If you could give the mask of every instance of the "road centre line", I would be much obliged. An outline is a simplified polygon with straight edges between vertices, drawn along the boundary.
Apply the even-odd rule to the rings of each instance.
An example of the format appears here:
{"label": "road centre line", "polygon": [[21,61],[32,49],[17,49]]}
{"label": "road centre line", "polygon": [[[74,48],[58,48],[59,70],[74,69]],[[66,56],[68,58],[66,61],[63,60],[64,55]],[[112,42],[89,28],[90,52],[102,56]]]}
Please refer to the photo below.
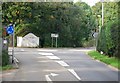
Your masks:
{"label": "road centre line", "polygon": [[26,51],[23,49],[21,49],[21,51]]}
{"label": "road centre line", "polygon": [[64,66],[70,66],[68,64],[63,61],[54,61],[56,62],[62,66],[66,67]]}
{"label": "road centre line", "polygon": [[56,52],[57,50],[45,49],[37,49],[37,51],[41,51],[48,52]]}
{"label": "road centre line", "polygon": [[[39,52],[40,55],[46,55],[47,58],[54,60],[60,60],[60,58],[56,56],[55,57],[53,53],[51,53]],[[68,69],[68,71],[74,75],[78,80],[82,80],[81,79],[73,69]],[[70,66],[68,64],[63,61],[54,61],[56,62],[62,66],[66,67],[64,66]],[[45,76],[47,81],[52,81],[49,77],[49,75],[47,75]],[[52,56],[51,57],[51,55],[52,55]]]}
{"label": "road centre line", "polygon": [[60,58],[56,56],[46,56],[47,58],[52,59],[56,59],[60,60]]}
{"label": "road centre line", "polygon": [[81,79],[73,69],[68,69],[68,71],[72,73],[78,80],[82,80]]}
{"label": "road centre line", "polygon": [[55,54],[51,53],[40,52],[37,54],[44,55],[53,55]]}

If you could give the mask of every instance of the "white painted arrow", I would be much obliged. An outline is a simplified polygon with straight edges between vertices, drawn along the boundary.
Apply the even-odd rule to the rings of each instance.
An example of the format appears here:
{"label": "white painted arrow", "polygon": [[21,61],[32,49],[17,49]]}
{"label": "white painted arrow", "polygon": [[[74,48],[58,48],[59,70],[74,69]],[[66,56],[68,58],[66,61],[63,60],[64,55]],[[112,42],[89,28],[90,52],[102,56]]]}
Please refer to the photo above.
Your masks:
{"label": "white painted arrow", "polygon": [[58,74],[53,73],[49,74],[54,77],[54,76],[58,76]]}
{"label": "white painted arrow", "polygon": [[46,80],[48,81],[52,81],[49,76],[54,76],[52,77],[58,76],[58,74],[52,73],[51,74],[45,75]]}
{"label": "white painted arrow", "polygon": [[78,80],[82,80],[81,79],[73,69],[68,69],[68,71],[72,73]]}

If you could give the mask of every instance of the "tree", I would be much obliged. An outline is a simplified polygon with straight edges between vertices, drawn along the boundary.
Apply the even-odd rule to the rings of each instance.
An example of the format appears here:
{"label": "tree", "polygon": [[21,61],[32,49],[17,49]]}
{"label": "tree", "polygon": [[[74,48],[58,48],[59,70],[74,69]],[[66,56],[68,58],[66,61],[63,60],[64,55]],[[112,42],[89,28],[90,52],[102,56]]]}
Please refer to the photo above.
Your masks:
{"label": "tree", "polygon": [[36,35],[45,39],[45,45],[47,46],[51,46],[51,39],[50,34],[53,33],[58,33],[59,35],[58,43],[60,47],[65,46],[82,46],[82,42],[87,41],[89,38],[92,31],[95,27],[96,26],[94,22],[95,20],[93,16],[92,15],[92,11],[90,7],[85,3],[81,3],[73,4],[73,2],[51,2],[53,3],[47,2],[48,3],[41,2],[40,4],[37,2],[31,3],[19,2],[21,3],[16,2],[12,2],[10,3],[3,3],[3,18],[4,18],[2,22],[3,22],[4,25],[8,25],[11,21],[12,23],[16,22],[17,23],[15,28],[15,32],[17,36],[23,36],[30,32],[34,33]]}
{"label": "tree", "polygon": [[[119,30],[118,26],[119,28],[118,21],[119,23],[118,16],[118,12],[119,6],[118,4],[120,3],[114,2],[104,2],[104,26],[102,27],[101,28],[99,36],[97,49],[99,52],[102,51],[107,55],[111,57],[112,56],[118,57],[118,53],[117,55],[118,52],[117,52],[119,48],[118,40],[119,36],[118,33],[119,35]],[[101,15],[102,17],[101,12],[101,8],[102,6],[100,2],[98,3],[94,6],[93,6],[92,10],[93,8],[94,16],[95,14],[97,21],[98,19],[98,26],[101,26]]]}

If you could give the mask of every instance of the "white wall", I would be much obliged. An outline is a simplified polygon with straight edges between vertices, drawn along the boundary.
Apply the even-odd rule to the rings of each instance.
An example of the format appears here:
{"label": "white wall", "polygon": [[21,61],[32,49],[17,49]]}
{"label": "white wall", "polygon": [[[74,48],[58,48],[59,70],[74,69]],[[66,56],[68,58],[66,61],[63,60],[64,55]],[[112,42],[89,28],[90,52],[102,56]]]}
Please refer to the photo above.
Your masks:
{"label": "white wall", "polygon": [[22,45],[22,37],[17,37],[17,47],[21,47]]}
{"label": "white wall", "polygon": [[17,47],[39,47],[39,37],[38,37],[31,33],[27,34],[26,36],[22,37],[17,37]]}

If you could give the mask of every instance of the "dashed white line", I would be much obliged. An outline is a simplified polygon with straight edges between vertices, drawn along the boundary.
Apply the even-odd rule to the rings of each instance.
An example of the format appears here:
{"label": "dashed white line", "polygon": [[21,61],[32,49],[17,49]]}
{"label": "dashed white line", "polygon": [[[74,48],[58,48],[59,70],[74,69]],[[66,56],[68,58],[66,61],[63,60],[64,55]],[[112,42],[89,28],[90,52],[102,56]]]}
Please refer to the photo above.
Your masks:
{"label": "dashed white line", "polygon": [[58,50],[54,50],[46,49],[37,49],[37,51],[41,51],[50,52],[54,52]]}
{"label": "dashed white line", "polygon": [[[56,56],[55,57],[53,53],[40,52],[38,53],[41,55],[46,55],[47,58],[55,60],[60,60],[60,58]],[[82,80],[81,79],[73,69],[68,69],[68,71],[74,75],[78,80]],[[54,61],[56,62],[62,66],[67,67],[65,66],[70,66],[68,64],[63,61]],[[49,77],[49,75],[45,75],[47,81],[52,81]]]}
{"label": "dashed white line", "polygon": [[81,79],[73,69],[68,69],[68,71],[72,73],[78,80],[82,80]]}
{"label": "dashed white line", "polygon": [[68,64],[63,61],[54,61],[56,62],[60,64],[60,65],[65,67],[66,66],[70,66]]}
{"label": "dashed white line", "polygon": [[47,53],[41,52],[38,54],[43,55],[55,55],[52,53]]}
{"label": "dashed white line", "polygon": [[60,61],[60,58],[56,56],[46,56],[47,58],[52,59],[59,59]]}
{"label": "dashed white line", "polygon": [[26,51],[23,49],[21,49],[21,51]]}

